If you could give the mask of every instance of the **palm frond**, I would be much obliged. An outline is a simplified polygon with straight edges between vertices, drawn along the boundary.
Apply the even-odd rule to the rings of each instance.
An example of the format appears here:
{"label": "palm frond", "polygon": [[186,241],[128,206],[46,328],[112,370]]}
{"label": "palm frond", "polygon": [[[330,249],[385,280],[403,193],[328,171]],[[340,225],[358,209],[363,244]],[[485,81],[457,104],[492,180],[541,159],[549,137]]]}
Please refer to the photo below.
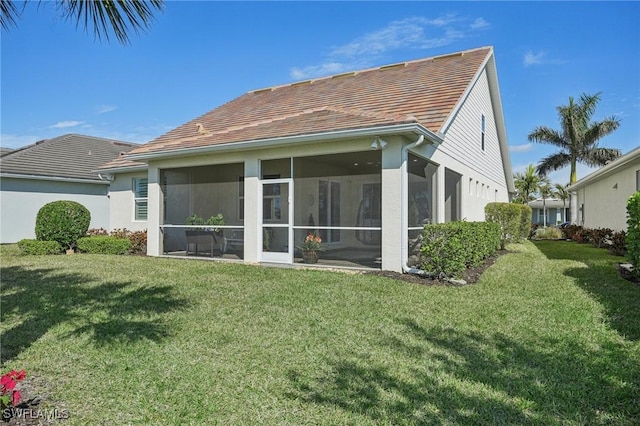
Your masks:
{"label": "palm frond", "polygon": [[25,1],[20,9],[14,1],[8,0],[0,0],[0,27],[5,31],[16,25],[16,21],[19,19],[23,9],[26,2]]}
{"label": "palm frond", "polygon": [[98,1],[84,0],[59,0],[58,6],[65,18],[75,20],[77,26],[82,26],[86,33],[92,28],[94,37],[100,40],[104,39],[109,41],[111,32],[115,35],[119,42],[123,44],[129,44],[129,34],[132,29],[137,34],[149,28],[155,11],[162,11],[164,0],[102,0]]}
{"label": "palm frond", "polygon": [[534,129],[528,136],[528,140],[533,142],[542,143],[546,143],[554,145],[563,148],[567,148],[567,142],[561,133],[556,130],[549,128],[545,126],[539,126]]}
{"label": "palm frond", "polygon": [[536,168],[537,173],[541,176],[546,176],[549,172],[557,170],[571,164],[571,156],[567,153],[562,151],[557,153],[551,154],[541,160]]}
{"label": "palm frond", "polygon": [[579,106],[580,113],[585,122],[589,122],[592,116],[595,112],[597,105],[601,98],[601,92],[591,95],[585,93],[581,94]]}
{"label": "palm frond", "polygon": [[617,149],[605,148],[594,148],[583,154],[581,161],[590,166],[595,167],[602,166],[606,165],[609,161],[613,161],[621,156],[621,151]]}
{"label": "palm frond", "polygon": [[593,146],[594,148],[599,139],[617,130],[620,125],[620,121],[616,116],[612,116],[604,119],[604,120],[594,123],[592,123],[585,133],[583,138],[584,142],[583,144],[585,148]]}

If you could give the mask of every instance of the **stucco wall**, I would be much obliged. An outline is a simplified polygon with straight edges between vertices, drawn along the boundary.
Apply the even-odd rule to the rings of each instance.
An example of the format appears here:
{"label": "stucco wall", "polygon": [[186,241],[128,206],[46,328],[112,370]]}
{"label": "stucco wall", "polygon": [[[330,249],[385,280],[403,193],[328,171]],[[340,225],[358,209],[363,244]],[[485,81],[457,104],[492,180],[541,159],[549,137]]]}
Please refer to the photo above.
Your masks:
{"label": "stucco wall", "polygon": [[0,243],[14,243],[25,238],[35,238],[35,223],[37,214],[41,207],[50,202],[61,200],[69,200],[78,202],[86,207],[91,213],[91,228],[109,227],[109,200],[107,196],[107,185],[30,179],[10,178],[0,178]]}
{"label": "stucco wall", "polygon": [[108,230],[123,228],[134,231],[143,230],[147,229],[147,221],[138,221],[134,220],[134,205],[133,178],[147,178],[146,170],[141,172],[116,174],[114,179],[111,183],[109,191],[109,200],[110,198]]}
{"label": "stucco wall", "polygon": [[626,220],[626,204],[628,199],[636,190],[636,174],[640,169],[640,159],[623,167],[610,174],[590,183],[577,191],[577,223],[587,228],[610,228],[618,231],[627,229]]}

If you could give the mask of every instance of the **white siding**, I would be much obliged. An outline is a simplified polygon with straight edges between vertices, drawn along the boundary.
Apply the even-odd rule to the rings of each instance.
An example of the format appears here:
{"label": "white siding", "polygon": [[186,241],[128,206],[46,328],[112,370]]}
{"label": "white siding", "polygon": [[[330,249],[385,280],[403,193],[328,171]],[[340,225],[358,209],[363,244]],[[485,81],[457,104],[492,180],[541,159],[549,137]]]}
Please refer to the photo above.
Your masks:
{"label": "white siding", "polygon": [[[462,218],[471,221],[484,221],[484,208],[487,203],[496,201],[503,202],[509,202],[508,192],[501,154],[496,123],[486,71],[483,71],[448,128],[444,130],[445,138],[443,143],[439,145],[431,158],[438,163],[462,175],[463,188],[461,193],[462,211]],[[485,115],[485,146],[483,151],[481,144],[482,130],[481,125],[482,115]],[[464,188],[465,182],[470,182],[471,189]]]}
{"label": "white siding", "polygon": [[10,178],[1,178],[0,205],[0,243],[13,243],[26,238],[35,238],[35,223],[37,214],[41,207],[50,202],[61,200],[69,200],[78,202],[87,208],[91,214],[90,228],[109,228],[109,200],[107,196],[107,185],[99,184],[52,181],[32,179]]}

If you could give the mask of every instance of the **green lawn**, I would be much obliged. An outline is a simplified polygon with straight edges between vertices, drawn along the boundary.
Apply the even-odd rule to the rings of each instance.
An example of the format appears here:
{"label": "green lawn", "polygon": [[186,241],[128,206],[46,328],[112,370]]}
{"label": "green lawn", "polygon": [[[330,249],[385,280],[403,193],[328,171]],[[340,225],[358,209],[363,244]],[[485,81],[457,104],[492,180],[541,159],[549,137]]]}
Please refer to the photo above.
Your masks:
{"label": "green lawn", "polygon": [[69,409],[70,418],[64,424],[496,424],[637,424],[640,414],[640,287],[618,278],[614,265],[621,260],[597,249],[568,242],[542,241],[509,246],[511,252],[499,258],[476,285],[461,287],[426,287],[368,275],[258,267],[200,261],[122,256],[85,255],[36,257],[18,255],[12,246],[2,246],[2,291],[1,295],[2,369],[26,369],[47,396],[45,406]]}

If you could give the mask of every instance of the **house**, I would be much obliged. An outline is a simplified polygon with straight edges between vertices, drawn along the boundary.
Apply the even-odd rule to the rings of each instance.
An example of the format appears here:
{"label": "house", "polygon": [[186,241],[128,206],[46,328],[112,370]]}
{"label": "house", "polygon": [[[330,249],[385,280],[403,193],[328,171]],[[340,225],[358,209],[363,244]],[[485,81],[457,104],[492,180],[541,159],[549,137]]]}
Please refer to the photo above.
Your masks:
{"label": "house", "polygon": [[[405,272],[424,224],[459,220],[484,221],[484,206],[491,201],[508,201],[514,190],[493,47],[485,47],[455,53],[251,91],[186,123],[104,166],[101,171],[115,175],[111,188],[112,226],[117,212],[127,212],[121,219],[131,218],[135,199],[148,207],[148,255],[200,255],[239,259],[247,263],[266,262],[293,264],[303,261],[300,245],[310,232],[322,237],[321,265],[366,267]],[[193,225],[194,216],[204,219],[221,214],[226,225],[216,226],[221,242],[211,243],[189,239],[189,231],[212,232],[206,224]],[[134,179],[148,179],[146,190],[134,195],[128,182]]]}
{"label": "house", "polygon": [[108,193],[109,181],[102,178],[95,170],[101,165],[130,150],[134,144],[89,136],[74,134],[65,135],[40,141],[28,146],[8,152],[0,157],[0,243],[13,243],[25,238],[35,238],[35,222],[38,211],[44,204],[58,200],[70,200],[79,202],[91,212],[91,228],[109,228],[109,204]]}
{"label": "house", "polygon": [[529,202],[528,204],[532,209],[532,223],[542,226],[554,226],[569,221],[570,217],[570,205],[569,201],[553,198],[548,198],[544,200],[541,198]]}
{"label": "house", "polygon": [[572,204],[572,222],[588,228],[608,228],[618,231],[627,231],[627,226],[626,222],[627,218],[626,205],[630,196],[640,189],[640,146],[576,182],[567,189],[571,192]]}

